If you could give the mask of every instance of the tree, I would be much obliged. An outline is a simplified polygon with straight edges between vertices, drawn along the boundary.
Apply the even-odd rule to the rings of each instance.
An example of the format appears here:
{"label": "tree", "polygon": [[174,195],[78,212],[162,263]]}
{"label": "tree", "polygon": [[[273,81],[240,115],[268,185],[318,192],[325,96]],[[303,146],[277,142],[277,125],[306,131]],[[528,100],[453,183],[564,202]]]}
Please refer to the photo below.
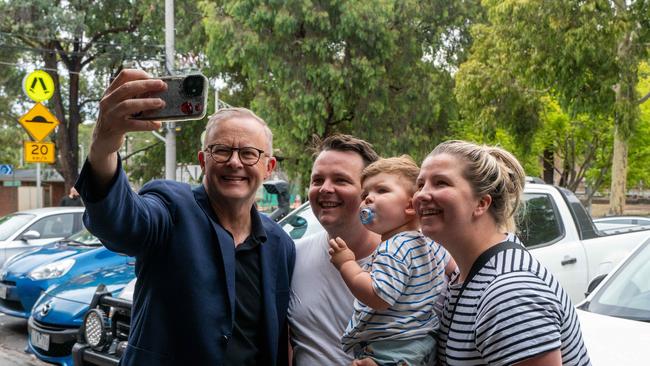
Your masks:
{"label": "tree", "polygon": [[599,0],[582,1],[576,0],[532,0],[523,2],[514,0],[487,0],[482,3],[486,8],[488,22],[487,27],[495,44],[508,62],[507,68],[527,85],[547,91],[558,100],[563,109],[574,115],[586,113],[597,118],[613,118],[614,126],[610,213],[621,214],[625,203],[628,147],[628,142],[638,120],[640,104],[650,98],[650,94],[640,97],[636,92],[638,64],[647,57],[650,38],[650,5],[649,1]]}
{"label": "tree", "polygon": [[313,136],[324,137],[336,132],[351,133],[373,142],[381,154],[390,155],[407,152],[419,160],[445,135],[449,121],[455,117],[455,104],[452,92],[453,82],[450,71],[462,60],[464,48],[469,39],[466,29],[471,22],[467,15],[476,10],[473,2],[439,1],[329,1],[293,0],[282,2],[268,2],[253,0],[220,0],[202,2],[208,38],[207,55],[214,72],[220,72],[223,78],[234,82],[252,96],[251,107],[265,118],[274,130],[279,154],[287,158],[284,163],[293,163],[291,171],[302,175],[303,183],[307,180],[311,159],[305,148]]}
{"label": "tree", "polygon": [[536,140],[552,150],[559,163],[553,162],[553,169],[559,174],[559,185],[576,192],[583,182],[588,193],[583,201],[590,202],[594,194],[600,189],[610,176],[611,161],[613,153],[612,148],[612,137],[613,123],[611,119],[595,118],[586,114],[571,116],[561,109],[557,102],[549,98],[543,98],[544,110],[542,118],[543,123],[537,135]]}
{"label": "tree", "polygon": [[524,151],[529,152],[533,137],[540,127],[540,116],[543,108],[540,98],[545,95],[545,91],[540,91],[530,87],[508,67],[508,54],[499,48],[496,34],[488,27],[479,23],[472,28],[472,34],[474,38],[469,59],[461,65],[456,75],[456,85],[455,92],[460,108],[462,121],[479,131],[483,142],[493,141],[498,129],[502,128],[516,138]]}
{"label": "tree", "polygon": [[53,77],[55,84],[55,94],[47,103],[60,122],[54,137],[58,152],[56,167],[64,178],[67,190],[75,182],[78,172],[78,126],[86,116],[90,116],[96,111],[95,104],[99,99],[110,77],[120,70],[125,60],[150,60],[161,54],[159,44],[151,37],[150,27],[141,27],[144,13],[151,9],[144,4],[135,5],[127,0],[92,3],[84,1],[47,1],[43,0],[17,1],[0,1],[0,30],[3,42],[0,48],[13,50],[17,55],[15,69],[38,67],[43,68]]}
{"label": "tree", "polygon": [[[0,80],[11,80],[10,87],[0,91],[0,107],[4,98],[15,101],[21,94],[19,81],[30,68],[44,68],[55,79],[56,93],[47,104],[61,122],[54,136],[59,154],[56,167],[63,176],[68,187],[76,180],[78,168],[78,125],[86,119],[93,119],[97,111],[97,103],[110,80],[126,65],[147,69],[154,75],[165,74],[163,52],[164,4],[154,0],[133,3],[127,0],[104,2],[95,4],[82,1],[58,1],[32,0],[27,2],[9,1],[0,2],[0,47],[3,51],[3,63],[13,66],[4,68],[0,72]],[[202,51],[206,40],[200,23],[195,20],[201,16],[194,2],[184,2],[175,7],[177,38],[176,46],[179,56],[175,61],[180,71],[201,68],[204,57]],[[161,163],[155,158],[148,167]],[[9,102],[7,110],[14,110]],[[15,120],[14,116],[2,120]],[[184,146],[181,139],[179,146]]]}

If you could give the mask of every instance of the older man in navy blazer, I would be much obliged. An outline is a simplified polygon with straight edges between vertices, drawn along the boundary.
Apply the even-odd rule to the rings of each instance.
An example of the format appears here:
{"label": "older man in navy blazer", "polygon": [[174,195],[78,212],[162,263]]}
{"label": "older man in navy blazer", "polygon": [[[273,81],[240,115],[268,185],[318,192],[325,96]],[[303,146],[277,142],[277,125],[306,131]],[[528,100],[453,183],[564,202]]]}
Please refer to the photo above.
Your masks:
{"label": "older man in navy blazer", "polygon": [[204,173],[202,185],[193,189],[187,184],[164,180],[147,183],[137,195],[130,188],[117,153],[127,132],[156,130],[161,123],[134,119],[138,112],[160,108],[165,104],[160,98],[145,97],[167,88],[165,84],[138,70],[123,70],[108,88],[100,104],[100,112],[87,161],[76,185],[86,204],[85,224],[109,249],[136,257],[137,283],[135,289],[131,331],[127,349],[121,361],[123,365],[286,365],[287,361],[287,334],[286,313],[295,254],[294,244],[279,226],[257,211],[254,204],[256,191],[275,167],[276,161],[272,154],[272,135],[266,123],[249,110],[238,108],[222,110],[211,117],[206,128],[204,145],[198,153],[198,159]]}

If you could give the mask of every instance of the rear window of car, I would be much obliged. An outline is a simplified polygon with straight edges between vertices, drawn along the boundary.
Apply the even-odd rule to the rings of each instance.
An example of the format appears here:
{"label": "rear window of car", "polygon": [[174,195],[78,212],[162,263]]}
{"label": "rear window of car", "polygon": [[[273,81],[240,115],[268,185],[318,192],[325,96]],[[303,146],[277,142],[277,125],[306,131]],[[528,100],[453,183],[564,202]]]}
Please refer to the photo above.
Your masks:
{"label": "rear window of car", "polygon": [[548,194],[538,193],[527,193],[524,197],[524,204],[521,211],[517,214],[517,221],[518,235],[526,247],[532,247],[550,244],[560,239],[564,236],[564,230],[559,219],[559,214],[552,199]]}

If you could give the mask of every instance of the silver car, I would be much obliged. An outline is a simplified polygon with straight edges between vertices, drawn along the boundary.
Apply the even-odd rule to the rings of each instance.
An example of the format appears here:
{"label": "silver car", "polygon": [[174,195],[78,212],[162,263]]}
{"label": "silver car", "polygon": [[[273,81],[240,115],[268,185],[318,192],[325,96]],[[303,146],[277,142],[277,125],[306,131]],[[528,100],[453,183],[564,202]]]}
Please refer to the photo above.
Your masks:
{"label": "silver car", "polygon": [[628,366],[648,365],[650,358],[650,302],[650,237],[640,245],[608,275],[603,280],[603,276],[596,277],[589,286],[589,296],[577,307],[584,340],[588,350],[593,366],[606,365]]}
{"label": "silver car", "polygon": [[46,244],[65,238],[83,229],[82,218],[84,207],[51,207],[15,212],[0,218],[0,267],[11,257],[18,253],[37,248]]}
{"label": "silver car", "polygon": [[622,230],[637,226],[646,226],[650,225],[650,217],[638,216],[607,216],[609,217],[595,218],[593,221],[597,228],[602,231]]}

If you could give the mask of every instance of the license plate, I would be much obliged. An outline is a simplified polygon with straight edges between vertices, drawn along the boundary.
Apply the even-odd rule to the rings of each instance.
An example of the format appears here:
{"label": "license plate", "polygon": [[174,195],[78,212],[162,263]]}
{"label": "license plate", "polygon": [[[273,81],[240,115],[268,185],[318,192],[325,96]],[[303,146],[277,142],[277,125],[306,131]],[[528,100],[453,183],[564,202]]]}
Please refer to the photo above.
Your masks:
{"label": "license plate", "polygon": [[3,284],[0,284],[0,298],[2,299],[6,299],[7,297],[7,286]]}
{"label": "license plate", "polygon": [[32,344],[36,347],[41,349],[45,351],[49,351],[50,339],[50,335],[41,333],[33,329],[30,330],[31,340]]}

